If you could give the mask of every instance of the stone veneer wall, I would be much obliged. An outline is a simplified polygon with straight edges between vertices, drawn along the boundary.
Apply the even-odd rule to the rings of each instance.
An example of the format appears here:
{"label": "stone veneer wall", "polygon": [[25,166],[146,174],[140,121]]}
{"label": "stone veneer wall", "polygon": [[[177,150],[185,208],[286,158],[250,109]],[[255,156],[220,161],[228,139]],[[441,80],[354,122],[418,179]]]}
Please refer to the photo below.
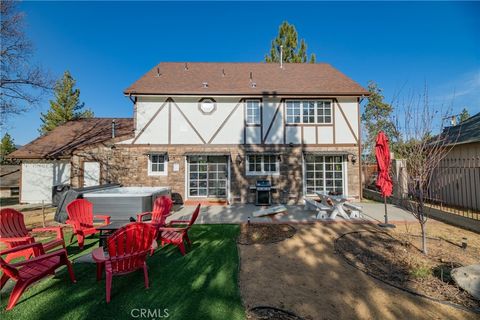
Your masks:
{"label": "stone veneer wall", "polygon": [[[191,153],[198,152],[204,154],[208,151],[215,153],[224,152],[231,155],[231,186],[232,202],[237,203],[252,203],[255,199],[255,194],[249,191],[249,186],[254,185],[256,180],[264,178],[269,178],[279,191],[272,194],[273,203],[301,203],[303,195],[302,158],[303,151],[338,151],[358,155],[358,147],[333,147],[267,146],[243,146],[235,145],[217,146],[191,145],[186,146],[178,145],[165,146],[127,145],[116,144],[114,148],[109,145],[101,145],[78,151],[72,156],[72,170],[71,183],[75,188],[83,184],[82,161],[97,161],[101,163],[101,183],[112,182],[117,182],[127,186],[171,186],[172,192],[180,194],[185,201],[185,193],[185,153]],[[245,155],[251,152],[265,153],[272,152],[281,154],[280,169],[280,176],[245,176]],[[148,176],[148,158],[147,154],[153,152],[168,152],[168,176]],[[350,197],[359,198],[360,194],[359,167],[359,161],[353,164],[349,159],[347,167],[348,192]],[[239,153],[243,159],[242,163],[237,163],[236,159]],[[177,162],[180,170],[173,172],[173,166]],[[203,200],[206,198],[197,198]]]}

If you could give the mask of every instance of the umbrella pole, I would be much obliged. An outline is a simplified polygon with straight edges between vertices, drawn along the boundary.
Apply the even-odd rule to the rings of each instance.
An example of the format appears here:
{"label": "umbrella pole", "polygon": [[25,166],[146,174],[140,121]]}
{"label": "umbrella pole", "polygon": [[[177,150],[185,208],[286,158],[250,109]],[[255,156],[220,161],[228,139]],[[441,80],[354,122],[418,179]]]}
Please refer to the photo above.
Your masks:
{"label": "umbrella pole", "polygon": [[385,223],[387,226],[388,222],[387,206],[387,204],[386,195],[385,197],[384,195],[384,205],[385,213],[384,217],[385,219]]}
{"label": "umbrella pole", "polygon": [[386,196],[384,196],[384,207],[385,213],[384,217],[385,219],[385,223],[380,223],[377,225],[383,228],[396,228],[396,225],[388,223],[387,203],[387,201]]}

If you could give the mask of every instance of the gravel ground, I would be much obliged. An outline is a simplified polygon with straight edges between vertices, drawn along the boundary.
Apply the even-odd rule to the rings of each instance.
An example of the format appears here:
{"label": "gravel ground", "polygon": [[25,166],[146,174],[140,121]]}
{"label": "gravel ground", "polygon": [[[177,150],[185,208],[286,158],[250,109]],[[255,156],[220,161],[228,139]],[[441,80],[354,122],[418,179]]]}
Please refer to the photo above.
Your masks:
{"label": "gravel ground", "polygon": [[[404,292],[374,279],[363,272],[347,264],[343,257],[334,251],[333,243],[336,238],[344,233],[359,230],[379,230],[372,225],[339,224],[324,224],[318,223],[311,225],[295,225],[297,232],[293,237],[280,242],[269,244],[239,245],[241,258],[240,284],[242,296],[247,310],[257,306],[271,306],[290,311],[305,319],[470,319],[478,319],[478,315],[448,306]],[[468,237],[469,245],[480,247],[480,235],[430,220],[428,227],[429,236],[437,236],[441,234],[454,243],[464,236]],[[398,226],[394,232],[416,234],[416,225]]]}

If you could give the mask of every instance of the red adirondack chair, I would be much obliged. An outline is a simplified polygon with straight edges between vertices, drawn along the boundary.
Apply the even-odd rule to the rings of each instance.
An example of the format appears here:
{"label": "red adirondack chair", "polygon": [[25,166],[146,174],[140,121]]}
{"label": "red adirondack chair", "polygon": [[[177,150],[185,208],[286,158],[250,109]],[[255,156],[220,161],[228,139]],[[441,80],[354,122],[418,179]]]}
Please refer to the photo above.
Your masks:
{"label": "red adirondack chair", "polygon": [[[17,247],[21,245],[29,244],[35,242],[35,240],[31,233],[42,232],[56,232],[56,238],[43,244],[43,248],[48,251],[58,246],[65,248],[65,244],[62,229],[62,227],[52,227],[29,229],[26,228],[23,214],[14,209],[8,208],[0,209],[0,241],[6,244],[9,249]],[[24,257],[25,259],[29,259],[33,253],[33,249],[29,248],[24,250],[15,251],[6,256],[5,260],[7,263],[18,257]]]}
{"label": "red adirondack chair", "polygon": [[108,225],[110,222],[110,216],[106,215],[93,215],[93,204],[88,201],[84,199],[76,199],[67,205],[66,210],[68,214],[69,219],[65,220],[67,224],[72,225],[73,229],[73,233],[70,242],[72,242],[74,236],[76,235],[80,249],[83,249],[84,244],[84,240],[86,236],[99,232],[93,224],[94,219],[99,219],[104,220],[104,225]]}
{"label": "red adirondack chair", "polygon": [[[0,279],[0,290],[10,278],[16,281],[15,285],[9,299],[6,310],[11,310],[15,305],[24,291],[33,283],[49,275],[54,274],[55,270],[61,266],[66,265],[72,282],[76,282],[71,263],[68,259],[66,250],[62,249],[49,253],[45,254],[44,249],[41,243],[29,243],[31,244],[21,245],[14,248],[5,250],[0,252],[0,268],[3,273]],[[2,256],[26,250],[30,250],[34,252],[35,257],[29,259],[18,263],[7,263]]]}
{"label": "red adirondack chair", "polygon": [[97,281],[101,279],[103,271],[105,268],[106,280],[106,302],[109,303],[110,299],[112,280],[113,275],[121,275],[133,272],[143,268],[144,275],[145,287],[149,288],[148,272],[147,270],[146,257],[152,246],[156,246],[155,237],[156,229],[151,225],[139,222],[135,222],[127,225],[121,228],[108,237],[107,242],[107,246],[108,256],[105,255],[103,247],[97,248],[92,252],[92,256],[97,264]]}
{"label": "red adirondack chair", "polygon": [[[185,239],[190,246],[191,242],[188,235],[188,232],[193,224],[194,224],[200,212],[200,206],[202,205],[198,204],[190,220],[174,220],[170,221],[167,227],[161,227],[157,229],[160,231],[161,245],[163,246],[166,244],[172,244],[178,247],[183,256],[185,254],[185,250],[184,241]],[[187,225],[184,227],[173,227],[177,225]]]}
{"label": "red adirondack chair", "polygon": [[148,219],[150,216],[150,223],[158,227],[165,225],[166,218],[170,215],[173,204],[172,198],[165,196],[160,197],[156,198],[152,212],[146,212],[137,214],[137,221],[142,222],[146,218]]}

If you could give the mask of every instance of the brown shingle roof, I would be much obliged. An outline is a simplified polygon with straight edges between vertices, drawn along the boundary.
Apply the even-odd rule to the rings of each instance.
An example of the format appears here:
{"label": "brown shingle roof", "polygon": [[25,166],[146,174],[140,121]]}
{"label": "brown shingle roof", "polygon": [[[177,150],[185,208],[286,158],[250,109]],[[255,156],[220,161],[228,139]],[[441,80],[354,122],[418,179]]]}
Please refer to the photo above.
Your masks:
{"label": "brown shingle roof", "polygon": [[[185,94],[254,95],[273,94],[282,95],[368,95],[367,91],[358,84],[330,65],[323,63],[315,64],[285,63],[282,68],[276,63],[192,63],[160,63],[125,90],[124,94]],[[203,83],[208,83],[208,87],[204,88]],[[253,81],[257,86],[252,86]],[[252,73],[252,80],[249,79]]]}
{"label": "brown shingle roof", "polygon": [[0,187],[4,188],[11,187],[18,187],[19,185],[20,173],[20,165],[0,165]]}
{"label": "brown shingle roof", "polygon": [[81,147],[106,141],[112,138],[112,120],[115,120],[115,136],[117,137],[133,135],[133,119],[129,118],[91,118],[87,119],[82,119],[68,122],[56,128],[49,133],[36,139],[19,149],[8,155],[9,158],[24,159],[40,159],[63,158],[69,157],[74,150]]}

